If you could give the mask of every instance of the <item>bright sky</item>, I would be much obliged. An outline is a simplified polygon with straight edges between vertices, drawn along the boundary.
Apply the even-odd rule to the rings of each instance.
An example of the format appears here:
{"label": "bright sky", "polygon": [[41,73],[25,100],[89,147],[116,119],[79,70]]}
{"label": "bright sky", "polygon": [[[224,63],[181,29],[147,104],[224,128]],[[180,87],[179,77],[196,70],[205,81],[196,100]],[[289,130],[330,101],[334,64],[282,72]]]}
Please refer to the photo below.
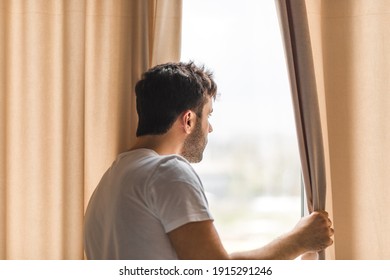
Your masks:
{"label": "bright sky", "polygon": [[[182,61],[192,60],[214,71],[221,98],[214,105],[214,112],[210,120],[214,130],[209,136],[209,142],[203,161],[195,166],[205,185],[208,197],[212,199],[211,206],[226,246],[232,250],[236,248],[253,248],[257,242],[267,242],[289,229],[296,221],[300,214],[300,197],[284,197],[300,189],[299,174],[299,159],[292,105],[285,58],[278,19],[274,0],[183,0]],[[273,193],[277,187],[279,197],[265,196],[257,197],[259,193],[260,184],[262,193]],[[242,202],[234,196],[238,193],[250,194],[248,201]],[[277,218],[268,213],[275,213],[279,211],[285,213]],[[235,211],[240,211],[240,217],[236,218]],[[234,153],[235,149],[239,151],[239,157]],[[235,209],[232,214],[228,209]]]}
{"label": "bright sky", "polygon": [[255,134],[259,135],[272,133],[294,135],[295,131],[288,79],[284,54],[274,0],[184,0],[183,19],[182,52],[182,61],[193,60],[197,63],[203,63],[214,72],[221,96],[214,106],[214,113],[211,121],[214,128],[214,137],[225,137],[231,135],[232,131],[236,134]]}

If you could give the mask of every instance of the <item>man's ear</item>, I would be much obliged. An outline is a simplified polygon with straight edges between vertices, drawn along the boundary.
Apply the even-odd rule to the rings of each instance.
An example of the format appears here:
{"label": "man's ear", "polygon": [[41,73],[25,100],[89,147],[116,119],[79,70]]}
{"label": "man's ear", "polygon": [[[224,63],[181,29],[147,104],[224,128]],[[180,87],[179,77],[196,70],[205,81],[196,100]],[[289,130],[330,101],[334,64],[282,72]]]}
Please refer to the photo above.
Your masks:
{"label": "man's ear", "polygon": [[190,110],[186,110],[182,115],[182,124],[186,133],[189,134],[191,133],[193,129],[195,124],[196,119],[195,115],[196,116],[194,112]]}

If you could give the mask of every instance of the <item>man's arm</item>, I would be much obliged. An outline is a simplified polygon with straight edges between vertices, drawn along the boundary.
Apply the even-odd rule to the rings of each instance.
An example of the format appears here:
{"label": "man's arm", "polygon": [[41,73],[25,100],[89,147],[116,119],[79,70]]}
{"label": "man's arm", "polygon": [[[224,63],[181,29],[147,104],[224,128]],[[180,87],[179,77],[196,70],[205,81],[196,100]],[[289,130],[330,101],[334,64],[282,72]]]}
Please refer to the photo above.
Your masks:
{"label": "man's arm", "polygon": [[225,250],[221,242],[218,234],[211,219],[206,221],[193,222],[186,224],[168,233],[168,236],[177,254],[179,259],[188,259],[197,260],[204,259],[208,260],[229,259],[229,256]]}
{"label": "man's arm", "polygon": [[182,226],[168,233],[171,242],[177,253],[179,259],[294,259],[306,252],[322,250],[334,243],[331,238],[333,231],[331,227],[331,223],[326,212],[315,212],[310,215],[301,219],[293,230],[263,247],[251,251],[239,252],[228,255],[224,248],[212,221],[193,222]]}

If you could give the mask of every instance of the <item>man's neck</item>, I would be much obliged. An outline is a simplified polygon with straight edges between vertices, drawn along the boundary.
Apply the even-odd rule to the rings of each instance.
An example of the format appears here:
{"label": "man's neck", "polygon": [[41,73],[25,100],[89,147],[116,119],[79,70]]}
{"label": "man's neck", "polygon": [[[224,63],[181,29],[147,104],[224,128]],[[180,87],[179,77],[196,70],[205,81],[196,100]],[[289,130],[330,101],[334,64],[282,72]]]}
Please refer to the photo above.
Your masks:
{"label": "man's neck", "polygon": [[150,135],[138,137],[135,144],[129,150],[141,149],[141,148],[153,150],[160,155],[181,154],[182,146],[181,142],[176,139],[168,134],[161,135]]}

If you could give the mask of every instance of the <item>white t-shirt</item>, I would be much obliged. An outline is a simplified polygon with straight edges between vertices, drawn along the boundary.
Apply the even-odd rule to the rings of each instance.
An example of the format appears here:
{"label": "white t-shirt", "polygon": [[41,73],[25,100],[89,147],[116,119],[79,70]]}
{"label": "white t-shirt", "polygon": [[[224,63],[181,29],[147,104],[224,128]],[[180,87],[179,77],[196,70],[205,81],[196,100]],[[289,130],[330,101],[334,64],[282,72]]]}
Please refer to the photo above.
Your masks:
{"label": "white t-shirt", "polygon": [[92,195],[85,215],[84,230],[84,243],[87,259],[177,259],[176,253],[171,245],[166,233],[189,222],[212,220],[207,201],[201,181],[192,167],[183,157],[175,155],[161,156],[151,150],[145,149],[140,149],[120,154],[106,172]]}

